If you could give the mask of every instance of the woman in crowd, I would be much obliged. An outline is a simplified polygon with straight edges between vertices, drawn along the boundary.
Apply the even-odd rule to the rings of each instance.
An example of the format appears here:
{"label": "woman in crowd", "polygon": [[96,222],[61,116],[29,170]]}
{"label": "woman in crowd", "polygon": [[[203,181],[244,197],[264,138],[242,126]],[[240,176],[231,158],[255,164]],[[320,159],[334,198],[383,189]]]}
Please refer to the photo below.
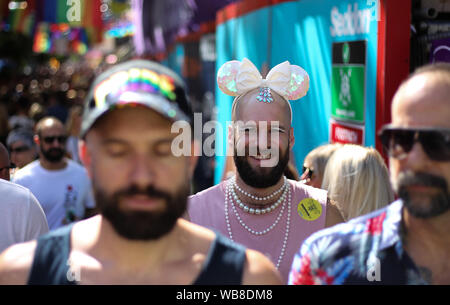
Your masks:
{"label": "woman in crowd", "polygon": [[322,184],[322,188],[328,190],[328,194],[329,198],[335,201],[341,211],[345,221],[368,213],[381,208],[394,201],[394,195],[390,183],[389,174],[384,161],[379,153],[373,148],[364,147],[356,145],[348,144],[336,150],[329,160],[326,166]]}

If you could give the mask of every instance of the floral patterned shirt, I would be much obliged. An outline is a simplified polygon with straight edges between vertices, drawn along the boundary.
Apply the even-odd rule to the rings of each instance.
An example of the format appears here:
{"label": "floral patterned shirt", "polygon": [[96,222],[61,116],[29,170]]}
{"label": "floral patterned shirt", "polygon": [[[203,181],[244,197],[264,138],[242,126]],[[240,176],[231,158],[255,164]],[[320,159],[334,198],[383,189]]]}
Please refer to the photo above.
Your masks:
{"label": "floral patterned shirt", "polygon": [[318,232],[309,237],[302,245],[294,258],[289,278],[288,285],[315,284],[334,285],[347,284],[427,284],[426,280],[421,276],[418,269],[412,260],[404,250],[402,244],[402,214],[403,204],[399,199],[385,208]]}

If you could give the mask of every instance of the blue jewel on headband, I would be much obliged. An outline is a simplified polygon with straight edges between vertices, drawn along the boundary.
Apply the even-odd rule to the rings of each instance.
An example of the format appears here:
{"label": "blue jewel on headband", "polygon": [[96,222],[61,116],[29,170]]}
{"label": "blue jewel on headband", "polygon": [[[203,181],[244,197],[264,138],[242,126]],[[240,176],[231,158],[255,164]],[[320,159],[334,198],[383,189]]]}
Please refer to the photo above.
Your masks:
{"label": "blue jewel on headband", "polygon": [[259,95],[255,98],[260,102],[270,103],[273,102],[273,98],[271,94],[271,91],[269,87],[261,87],[259,91]]}

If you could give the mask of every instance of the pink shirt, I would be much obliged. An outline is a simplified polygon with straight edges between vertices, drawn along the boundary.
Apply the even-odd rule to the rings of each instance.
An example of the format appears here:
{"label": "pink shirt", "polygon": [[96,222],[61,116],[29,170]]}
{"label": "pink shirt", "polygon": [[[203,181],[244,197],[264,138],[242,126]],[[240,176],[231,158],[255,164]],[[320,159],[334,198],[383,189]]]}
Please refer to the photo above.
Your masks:
{"label": "pink shirt", "polygon": [[[326,191],[308,186],[298,181],[288,180],[291,192],[290,219],[289,233],[285,253],[280,264],[279,269],[284,281],[287,283],[292,261],[296,252],[300,247],[303,241],[313,233],[323,228],[325,224],[327,193]],[[217,231],[229,238],[229,233],[227,229],[225,217],[225,188],[230,179],[217,185],[189,197],[188,212],[191,222]],[[252,234],[245,229],[239,222],[228,199],[228,210],[229,220],[234,241],[240,243],[248,248],[257,250],[264,254],[276,265],[280,255],[284,239],[287,226],[287,207],[284,211],[283,214],[275,228],[267,234],[258,236]],[[280,212],[281,205],[275,210],[270,213],[262,215],[252,215],[243,211],[235,205],[237,212],[246,225],[254,230],[261,231],[274,223]],[[318,201],[322,208],[322,213],[317,219],[310,221],[306,220],[297,212],[297,208],[302,200],[308,198],[312,198]]]}

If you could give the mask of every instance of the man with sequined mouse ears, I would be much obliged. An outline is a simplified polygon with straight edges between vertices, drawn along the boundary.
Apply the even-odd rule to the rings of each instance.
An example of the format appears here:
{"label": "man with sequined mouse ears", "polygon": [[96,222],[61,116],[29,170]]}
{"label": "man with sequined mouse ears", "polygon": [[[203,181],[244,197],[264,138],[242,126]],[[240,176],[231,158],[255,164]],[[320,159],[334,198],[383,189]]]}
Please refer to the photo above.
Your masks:
{"label": "man with sequined mouse ears", "polygon": [[196,161],[194,152],[189,156],[175,156],[171,149],[171,143],[177,135],[171,132],[171,125],[180,119],[192,123],[192,114],[183,83],[175,73],[159,64],[142,60],[133,60],[118,65],[106,71],[96,79],[87,98],[83,117],[80,156],[92,180],[95,198],[100,214],[91,218],[62,228],[33,242],[13,246],[0,256],[0,284],[172,284],[201,284],[205,285],[244,284],[262,285],[269,284],[281,284],[281,278],[275,267],[263,254],[247,249],[212,231],[189,222],[181,218],[186,209],[191,179]]}
{"label": "man with sequined mouse ears", "polygon": [[224,93],[235,97],[232,107],[232,116],[233,124],[230,130],[228,139],[234,150],[233,159],[237,170],[236,175],[217,185],[190,197],[188,208],[189,217],[192,222],[217,230],[234,241],[261,252],[268,256],[278,269],[286,283],[292,260],[299,244],[312,233],[327,226],[343,221],[336,207],[327,202],[327,193],[286,178],[283,174],[288,163],[290,152],[294,143],[292,123],[292,111],[288,100],[295,100],[305,96],[309,87],[309,75],[300,67],[284,62],[274,67],[264,80],[256,68],[247,58],[241,62],[235,60],[226,63],[219,69],[217,79],[219,87]]}
{"label": "man with sequined mouse ears", "polygon": [[418,69],[402,83],[394,96],[391,109],[392,123],[383,126],[379,133],[380,139],[389,157],[390,174],[393,187],[399,199],[384,208],[348,222],[316,233],[305,241],[295,257],[289,279],[289,284],[382,284],[387,285],[450,284],[450,101],[450,63],[439,63],[425,66]]}

